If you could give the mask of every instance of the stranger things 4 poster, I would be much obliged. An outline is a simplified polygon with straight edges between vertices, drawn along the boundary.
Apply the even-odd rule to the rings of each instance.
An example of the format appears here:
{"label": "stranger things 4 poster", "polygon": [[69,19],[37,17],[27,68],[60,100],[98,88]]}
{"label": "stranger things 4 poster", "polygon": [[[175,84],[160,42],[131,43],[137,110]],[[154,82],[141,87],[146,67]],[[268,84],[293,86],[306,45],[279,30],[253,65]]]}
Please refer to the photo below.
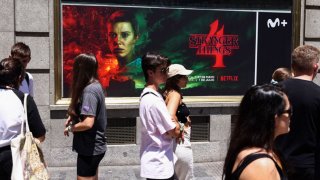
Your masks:
{"label": "stranger things 4 poster", "polygon": [[62,36],[63,82],[63,97],[70,97],[70,87],[72,80],[72,70],[73,60],[79,53],[93,53],[97,58],[99,65],[99,78],[106,92],[107,97],[138,97],[144,87],[145,82],[141,66],[141,58],[147,51],[157,52],[168,57],[172,63],[181,64],[194,71],[189,77],[189,83],[183,91],[184,96],[203,96],[242,95],[251,85],[255,84],[256,70],[256,46],[257,13],[253,11],[242,11],[195,9],[140,7],[131,7],[100,5],[96,5],[62,4]]}

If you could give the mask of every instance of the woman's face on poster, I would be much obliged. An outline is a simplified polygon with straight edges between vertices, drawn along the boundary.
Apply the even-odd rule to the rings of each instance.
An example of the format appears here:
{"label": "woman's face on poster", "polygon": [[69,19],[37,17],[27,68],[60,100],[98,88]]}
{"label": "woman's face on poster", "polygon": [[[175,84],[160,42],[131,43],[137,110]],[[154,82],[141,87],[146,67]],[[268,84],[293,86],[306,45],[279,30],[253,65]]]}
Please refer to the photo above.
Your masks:
{"label": "woman's face on poster", "polygon": [[137,38],[137,37],[134,32],[133,28],[130,22],[118,22],[116,23],[107,25],[108,33],[108,45],[111,51],[116,57],[124,59],[129,60],[133,59],[134,50],[134,46],[136,42]]}

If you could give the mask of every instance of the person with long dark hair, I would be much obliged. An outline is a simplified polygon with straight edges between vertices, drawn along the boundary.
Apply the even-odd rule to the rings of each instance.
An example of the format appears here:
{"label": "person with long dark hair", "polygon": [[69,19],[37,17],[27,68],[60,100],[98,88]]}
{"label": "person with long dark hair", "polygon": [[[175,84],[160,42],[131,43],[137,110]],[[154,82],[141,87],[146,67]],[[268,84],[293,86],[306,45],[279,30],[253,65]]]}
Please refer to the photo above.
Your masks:
{"label": "person with long dark hair", "polygon": [[177,140],[174,144],[174,149],[175,155],[179,158],[175,164],[175,176],[180,180],[190,180],[194,178],[193,167],[193,153],[191,147],[191,121],[189,116],[190,112],[185,103],[182,102],[183,97],[182,94],[181,89],[186,87],[188,80],[187,74],[188,76],[194,71],[188,70],[182,65],[178,64],[171,64],[168,68],[167,74],[168,78],[166,82],[163,95],[165,99],[166,104],[171,116],[180,123],[181,129],[181,138],[177,138]]}
{"label": "person with long dark hair", "polygon": [[[3,59],[0,63],[0,180],[11,180],[12,162],[12,157],[10,145],[12,139],[18,136],[21,132],[21,124],[24,120],[24,111],[23,102],[25,94],[18,90],[21,83],[24,78],[25,70],[21,61],[17,61],[10,57]],[[41,142],[43,142],[45,139],[46,130],[43,124],[36,105],[34,100],[31,96],[27,96],[27,110],[28,122],[30,130],[33,136]]]}
{"label": "person with long dark hair", "polygon": [[69,132],[73,132],[73,150],[78,153],[77,162],[77,179],[98,179],[98,166],[105,154],[106,148],[106,143],[105,132],[107,123],[106,119],[105,96],[101,85],[99,82],[97,73],[98,65],[96,58],[93,54],[80,54],[75,59],[73,67],[73,74],[72,91],[71,102],[68,111],[69,116],[65,124],[66,126],[64,133],[68,137]]}
{"label": "person with long dark hair", "polygon": [[261,180],[268,179],[280,180],[286,179],[286,174],[284,170],[284,163],[276,149],[274,143],[275,138],[278,136],[289,132],[289,126],[291,114],[292,113],[290,104],[287,96],[280,87],[269,84],[251,87],[245,94],[240,104],[239,111],[239,115],[233,132],[232,133],[227,154],[225,159],[223,171],[223,179],[228,180],[233,180],[237,179],[246,180],[257,179]]}

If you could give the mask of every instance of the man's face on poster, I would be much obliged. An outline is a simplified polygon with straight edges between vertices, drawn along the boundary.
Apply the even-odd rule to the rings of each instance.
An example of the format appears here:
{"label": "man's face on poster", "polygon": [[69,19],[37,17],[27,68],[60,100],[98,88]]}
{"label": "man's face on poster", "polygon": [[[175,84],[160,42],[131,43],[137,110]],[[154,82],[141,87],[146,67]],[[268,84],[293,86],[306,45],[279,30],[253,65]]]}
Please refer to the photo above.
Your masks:
{"label": "man's face on poster", "polygon": [[130,22],[116,22],[118,23],[110,24],[110,22],[107,26],[108,34],[108,45],[110,49],[111,52],[118,58],[128,60],[132,60],[133,58],[134,50],[134,46],[136,42],[137,38],[137,37],[134,32],[133,28]]}

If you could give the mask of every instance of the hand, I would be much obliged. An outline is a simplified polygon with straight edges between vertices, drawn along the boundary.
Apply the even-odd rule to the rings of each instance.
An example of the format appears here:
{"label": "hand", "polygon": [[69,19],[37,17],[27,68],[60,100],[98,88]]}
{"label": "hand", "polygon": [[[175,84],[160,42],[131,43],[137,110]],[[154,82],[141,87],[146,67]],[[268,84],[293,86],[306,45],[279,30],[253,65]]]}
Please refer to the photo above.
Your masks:
{"label": "hand", "polygon": [[65,127],[67,127],[71,122],[72,121],[70,116],[68,116],[67,120],[65,122]]}
{"label": "hand", "polygon": [[64,130],[64,134],[65,136],[69,136],[69,133],[68,128],[67,126]]}
{"label": "hand", "polygon": [[176,143],[179,144],[182,142],[183,144],[184,142],[184,131],[180,133],[179,137],[176,138]]}

